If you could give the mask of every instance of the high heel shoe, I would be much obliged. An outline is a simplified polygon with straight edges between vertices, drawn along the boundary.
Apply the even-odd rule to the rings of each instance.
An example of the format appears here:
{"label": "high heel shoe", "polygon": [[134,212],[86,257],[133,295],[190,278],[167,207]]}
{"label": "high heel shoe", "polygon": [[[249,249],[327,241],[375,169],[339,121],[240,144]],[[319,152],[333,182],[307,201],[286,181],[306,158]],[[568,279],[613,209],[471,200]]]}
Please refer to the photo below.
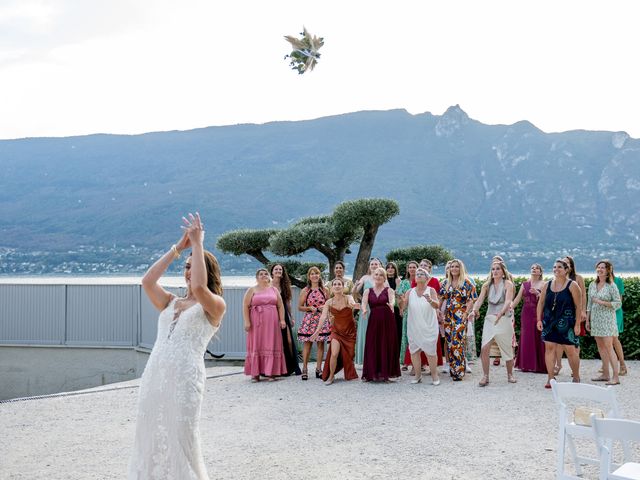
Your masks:
{"label": "high heel shoe", "polygon": [[321,371],[317,369],[315,371],[315,375],[317,379],[320,379],[322,376]]}
{"label": "high heel shoe", "polygon": [[483,376],[478,385],[481,387],[484,387],[488,385],[489,383],[489,378],[487,375],[483,375]]}
{"label": "high heel shoe", "polygon": [[418,378],[414,378],[416,379],[411,380],[410,384],[418,384],[422,382],[422,378],[421,376]]}
{"label": "high heel shoe", "polygon": [[301,380],[305,381],[308,380],[308,373],[306,369],[305,369],[302,371]]}

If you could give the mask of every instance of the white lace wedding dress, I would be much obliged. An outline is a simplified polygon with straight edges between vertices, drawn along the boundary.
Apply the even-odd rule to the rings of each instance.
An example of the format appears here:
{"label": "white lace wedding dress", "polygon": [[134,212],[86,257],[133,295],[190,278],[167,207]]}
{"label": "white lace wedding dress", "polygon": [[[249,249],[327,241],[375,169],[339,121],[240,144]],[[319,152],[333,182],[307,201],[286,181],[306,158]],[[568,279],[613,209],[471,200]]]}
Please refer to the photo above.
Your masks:
{"label": "white lace wedding dress", "polygon": [[209,480],[201,451],[199,424],[206,377],[203,357],[207,345],[217,329],[210,324],[201,305],[197,303],[181,313],[178,318],[174,319],[175,296],[159,316],[157,338],[141,379],[134,450],[130,464],[128,478],[139,480],[155,479],[170,480]]}

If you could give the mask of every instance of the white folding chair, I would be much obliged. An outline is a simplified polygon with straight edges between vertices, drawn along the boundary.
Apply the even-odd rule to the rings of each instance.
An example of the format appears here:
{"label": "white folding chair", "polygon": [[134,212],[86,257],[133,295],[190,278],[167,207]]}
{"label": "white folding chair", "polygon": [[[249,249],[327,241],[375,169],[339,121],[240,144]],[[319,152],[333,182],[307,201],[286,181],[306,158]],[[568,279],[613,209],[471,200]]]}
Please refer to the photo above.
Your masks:
{"label": "white folding chair", "polygon": [[[573,413],[568,405],[568,400],[572,399],[592,402],[596,402],[603,407],[603,411],[606,418],[621,418],[621,412],[617,402],[614,389],[610,386],[605,388],[593,385],[578,383],[561,383],[551,380],[553,396],[559,412],[558,448],[557,453],[557,473],[556,477],[558,480],[579,478],[582,474],[582,465],[587,464],[600,465],[600,459],[578,455],[573,437],[593,439],[592,427],[588,425],[575,424]],[[576,474],[572,475],[566,472],[564,462],[566,446],[568,446],[575,468]]]}
{"label": "white folding chair", "polygon": [[[600,480],[640,480],[640,463],[631,462],[631,450],[629,447],[629,442],[640,442],[640,422],[621,419],[601,419],[592,414],[591,418],[594,437],[596,441],[600,455]],[[617,440],[622,443],[624,454],[624,463],[619,466],[613,464],[613,442]],[[613,467],[618,467],[612,472]]]}

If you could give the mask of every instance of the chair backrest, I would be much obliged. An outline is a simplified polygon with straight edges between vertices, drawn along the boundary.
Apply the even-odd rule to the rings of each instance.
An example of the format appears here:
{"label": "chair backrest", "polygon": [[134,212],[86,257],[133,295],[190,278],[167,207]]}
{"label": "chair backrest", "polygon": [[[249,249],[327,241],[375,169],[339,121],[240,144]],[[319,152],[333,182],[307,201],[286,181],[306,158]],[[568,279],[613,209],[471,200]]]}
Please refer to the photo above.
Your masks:
{"label": "chair backrest", "polygon": [[566,410],[567,406],[567,399],[573,399],[586,400],[600,403],[606,405],[605,416],[611,418],[621,418],[621,412],[616,399],[615,392],[612,386],[606,387],[601,387],[593,385],[578,383],[560,383],[553,379],[550,382],[555,402],[561,409]]}
{"label": "chair backrest", "polygon": [[636,421],[621,419],[601,419],[592,414],[591,419],[596,439],[599,444],[605,440],[616,440],[626,442],[631,441],[640,442],[640,422]]}

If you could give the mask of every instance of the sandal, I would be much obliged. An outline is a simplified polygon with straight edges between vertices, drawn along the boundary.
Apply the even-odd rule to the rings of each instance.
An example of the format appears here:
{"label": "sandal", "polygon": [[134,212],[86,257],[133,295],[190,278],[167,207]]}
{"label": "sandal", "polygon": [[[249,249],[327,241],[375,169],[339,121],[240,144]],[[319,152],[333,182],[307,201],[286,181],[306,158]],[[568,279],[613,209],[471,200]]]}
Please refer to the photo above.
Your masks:
{"label": "sandal", "polygon": [[308,375],[307,370],[303,370],[301,377],[302,380],[304,381],[308,380]]}
{"label": "sandal", "polygon": [[620,383],[618,380],[617,382],[611,381],[607,381],[605,384],[605,385],[610,386],[615,385],[619,385]]}
{"label": "sandal", "polygon": [[252,377],[251,380],[252,383],[256,383],[260,382],[260,377],[258,376],[254,377]]}
{"label": "sandal", "polygon": [[508,383],[517,383],[517,380],[514,375],[508,375]]}
{"label": "sandal", "polygon": [[628,372],[627,373],[627,369],[626,365],[621,365],[619,371],[619,376],[626,376]]}
{"label": "sandal", "polygon": [[557,376],[562,369],[562,365],[558,366],[557,364],[554,368],[554,376]]}
{"label": "sandal", "polygon": [[602,376],[598,377],[591,378],[591,381],[596,382],[609,382],[610,380],[610,378],[606,378]]}
{"label": "sandal", "polygon": [[483,375],[483,376],[478,385],[481,387],[484,387],[488,385],[489,383],[489,378],[487,375]]}
{"label": "sandal", "polygon": [[315,375],[317,379],[320,379],[322,376],[321,371],[317,369],[315,371]]}

